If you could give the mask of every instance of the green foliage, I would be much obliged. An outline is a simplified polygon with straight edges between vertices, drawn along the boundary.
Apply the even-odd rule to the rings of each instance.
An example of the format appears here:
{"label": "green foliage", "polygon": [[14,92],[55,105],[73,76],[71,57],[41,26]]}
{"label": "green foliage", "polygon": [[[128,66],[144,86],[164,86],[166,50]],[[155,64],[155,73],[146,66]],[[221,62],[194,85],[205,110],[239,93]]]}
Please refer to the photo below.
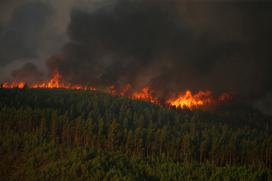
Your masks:
{"label": "green foliage", "polygon": [[57,180],[98,180],[272,180],[272,151],[271,118],[264,116],[256,111],[243,108],[220,107],[212,113],[204,112],[197,110],[179,110],[164,108],[141,101],[135,101],[122,97],[113,97],[109,95],[90,91],[31,89],[14,89],[10,90],[0,89],[0,180]]}

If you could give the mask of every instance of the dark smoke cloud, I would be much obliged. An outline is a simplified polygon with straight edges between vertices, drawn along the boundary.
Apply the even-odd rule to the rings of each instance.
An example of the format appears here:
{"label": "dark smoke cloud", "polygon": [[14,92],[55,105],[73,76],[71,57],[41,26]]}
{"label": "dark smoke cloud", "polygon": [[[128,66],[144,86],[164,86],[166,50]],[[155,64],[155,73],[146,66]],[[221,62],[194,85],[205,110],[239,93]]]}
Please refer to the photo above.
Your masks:
{"label": "dark smoke cloud", "polygon": [[[271,52],[272,28],[272,3],[265,1],[212,1],[208,0],[202,1],[173,0],[169,1],[161,0],[95,0],[91,1],[81,0],[38,1],[25,0],[23,1],[10,1],[9,6],[6,0],[6,7],[17,7],[10,13],[7,9],[0,21],[0,78],[1,76],[1,65],[8,64],[14,60],[29,57],[34,57],[42,50],[47,49],[39,59],[51,56],[47,63],[50,72],[58,69],[66,81],[101,86],[132,84],[136,88],[146,85],[152,86],[158,95],[164,95],[170,92],[184,90],[188,88],[196,91],[208,89],[216,93],[227,92],[233,92],[250,102],[261,108],[271,105],[272,84],[271,80],[272,74]],[[30,12],[40,18],[24,19]],[[41,62],[34,62],[36,66],[40,66]],[[6,42],[10,42],[10,46],[5,46]],[[58,50],[61,44],[63,50]],[[21,18],[26,23],[21,23]],[[27,22],[38,22],[33,24]],[[42,43],[37,43],[40,39]]]}
{"label": "dark smoke cloud", "polygon": [[[175,81],[179,75],[186,74],[190,68],[190,71],[207,72],[210,66],[216,58],[221,58],[224,54],[224,47],[230,47],[227,51],[234,51],[230,46],[231,42],[225,41],[219,42],[215,39],[211,39],[205,34],[196,34],[191,28],[187,22],[178,15],[179,11],[175,2],[167,3],[159,3],[156,1],[144,1],[134,2],[120,1],[116,4],[113,4],[100,8],[96,11],[87,12],[89,11],[73,10],[71,17],[71,22],[68,30],[71,41],[65,46],[64,55],[64,61],[50,60],[50,66],[56,66],[70,81],[109,85],[121,83],[130,83],[134,84],[152,81],[161,77],[166,80],[162,75],[167,71],[171,72],[168,80]],[[142,80],[142,74],[147,74],[148,80]],[[181,80],[176,80],[181,84],[185,83]]]}
{"label": "dark smoke cloud", "polygon": [[10,21],[7,25],[1,25],[6,27],[2,27],[0,39],[0,66],[6,65],[12,61],[19,59],[28,58],[32,58],[36,56],[38,50],[42,32],[46,24],[46,20],[50,13],[50,7],[46,4],[39,2],[30,2],[18,7],[12,15]]}
{"label": "dark smoke cloud", "polygon": [[71,81],[109,85],[110,84],[124,83],[128,82],[132,83],[136,81],[137,77],[136,75],[141,73],[145,67],[149,67],[156,62],[154,57],[161,53],[161,51],[167,50],[176,52],[180,46],[185,46],[184,40],[191,36],[190,33],[183,24],[176,24],[176,12],[170,12],[169,9],[161,5],[152,3],[128,3],[122,1],[117,4],[108,5],[93,12],[74,10],[71,16],[71,22],[68,30],[71,41],[66,46],[64,52],[64,61],[50,61],[51,65],[56,67],[71,79]]}
{"label": "dark smoke cloud", "polygon": [[46,72],[45,60],[53,54],[60,51],[61,48],[66,40],[66,30],[69,19],[70,10],[72,7],[74,2],[79,0],[45,0],[47,1],[41,0],[1,0],[0,3],[0,81],[9,80],[13,78],[11,74],[12,70],[21,68],[25,63],[30,62],[35,64],[40,69],[45,72]]}
{"label": "dark smoke cloud", "polygon": [[15,70],[12,72],[12,76],[15,80],[20,81],[31,82],[35,81],[40,80],[43,78],[43,74],[37,67],[37,66],[32,63],[26,63],[19,69]]}
{"label": "dark smoke cloud", "polygon": [[271,54],[268,50],[271,28],[269,21],[271,17],[271,4],[265,3],[205,2],[181,3],[177,1],[166,2],[162,1],[124,1],[120,0],[91,11],[79,9],[74,9],[71,15],[71,20],[68,30],[70,41],[66,45],[61,56],[52,58],[49,62],[49,66],[59,69],[66,79],[73,82],[105,85],[131,83],[136,86],[140,83],[145,83],[155,87],[160,87],[164,85],[171,89],[212,89],[219,92],[224,91],[231,91],[249,95],[257,94],[265,88],[270,86],[267,78],[270,74],[267,69],[271,65],[268,61]]}

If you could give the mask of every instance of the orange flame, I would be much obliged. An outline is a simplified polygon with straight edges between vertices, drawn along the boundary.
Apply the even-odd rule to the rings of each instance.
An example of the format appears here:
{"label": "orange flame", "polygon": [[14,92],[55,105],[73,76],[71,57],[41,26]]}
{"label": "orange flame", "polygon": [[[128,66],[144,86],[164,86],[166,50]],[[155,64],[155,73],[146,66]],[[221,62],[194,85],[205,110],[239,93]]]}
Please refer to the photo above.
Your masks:
{"label": "orange flame", "polygon": [[200,107],[206,105],[211,104],[215,101],[212,99],[212,95],[210,91],[201,91],[196,94],[193,95],[191,91],[190,90],[186,90],[185,94],[180,93],[178,97],[169,99],[167,102],[170,106],[173,106],[177,108],[185,108],[185,107],[189,108]]}
{"label": "orange flame", "polygon": [[128,93],[132,88],[133,87],[129,84],[126,84],[126,85],[122,87],[119,94],[120,96],[124,96],[128,94]]}
{"label": "orange flame", "polygon": [[26,82],[20,82],[14,81],[11,83],[5,82],[2,84],[2,88],[20,88],[20,89],[24,88],[26,84],[24,83]]}
{"label": "orange flame", "polygon": [[67,87],[65,85],[60,83],[61,77],[60,73],[58,71],[54,71],[52,75],[52,78],[47,82],[40,83],[34,84],[31,85],[31,88],[63,88]]}
{"label": "orange flame", "polygon": [[41,82],[33,84],[30,84],[30,88],[58,88],[65,89],[82,90],[96,90],[96,88],[92,86],[85,86],[74,84],[63,83],[61,79],[63,79],[62,78],[61,74],[57,71],[54,71],[51,77],[52,77],[49,81]]}
{"label": "orange flame", "polygon": [[159,100],[154,96],[152,94],[149,88],[147,87],[146,87],[141,90],[137,92],[134,92],[131,96],[132,99],[136,99],[148,101],[152,103],[158,104],[159,102]]}
{"label": "orange flame", "polygon": [[[231,95],[226,93],[223,94],[215,99],[210,91],[200,91],[194,95],[189,89],[184,94],[180,93],[178,96],[170,98],[164,102],[160,102],[160,98],[156,97],[153,92],[149,87],[145,87],[138,91],[133,91],[131,84],[127,84],[120,89],[117,90],[115,86],[113,85],[107,88],[99,89],[93,86],[84,86],[76,84],[64,83],[62,80],[62,76],[57,70],[52,73],[51,79],[47,81],[43,81],[35,83],[29,84],[28,85],[29,88],[59,88],[63,89],[84,90],[98,90],[104,92],[109,93],[114,96],[127,96],[132,99],[143,100],[150,102],[154,104],[169,105],[178,108],[184,108],[186,107],[190,109],[201,107],[208,105],[214,104],[218,102],[223,102],[227,101],[231,99]],[[4,82],[0,87],[5,88],[19,88],[21,89],[27,86],[26,82],[12,81],[14,82]]]}

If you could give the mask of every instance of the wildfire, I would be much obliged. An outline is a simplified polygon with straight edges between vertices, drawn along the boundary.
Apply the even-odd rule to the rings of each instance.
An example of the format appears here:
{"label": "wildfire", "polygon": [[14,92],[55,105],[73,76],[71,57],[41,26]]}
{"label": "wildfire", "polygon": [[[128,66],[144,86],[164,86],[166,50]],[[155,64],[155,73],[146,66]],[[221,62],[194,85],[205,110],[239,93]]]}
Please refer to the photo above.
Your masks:
{"label": "wildfire", "polygon": [[128,94],[129,91],[131,91],[132,87],[130,84],[126,84],[126,85],[122,87],[120,93],[119,94],[120,96],[124,96]]}
{"label": "wildfire", "polygon": [[51,76],[51,80],[44,81],[28,84],[26,82],[18,81],[8,82],[4,82],[0,87],[5,88],[19,88],[21,89],[27,86],[30,88],[59,88],[63,89],[84,90],[98,90],[104,92],[109,93],[114,96],[126,96],[132,99],[142,100],[150,102],[154,104],[166,105],[171,106],[178,108],[184,108],[186,107],[190,109],[201,107],[219,102],[230,100],[231,98],[230,94],[225,93],[218,97],[219,98],[214,98],[210,91],[200,91],[194,94],[189,90],[185,91],[185,93],[181,93],[176,96],[170,98],[163,102],[160,101],[161,99],[155,95],[153,91],[149,87],[145,87],[135,92],[130,84],[125,85],[120,89],[118,91],[114,85],[106,88],[97,88],[93,86],[85,86],[74,84],[66,83],[62,81],[62,76],[58,71],[54,71]]}
{"label": "wildfire", "polygon": [[13,81],[12,83],[6,82],[3,83],[1,87],[4,88],[24,88],[25,86],[25,82],[21,82]]}
{"label": "wildfire", "polygon": [[61,76],[59,72],[58,71],[54,71],[52,75],[52,78],[47,82],[40,83],[34,84],[30,87],[33,88],[63,88],[67,87],[65,85],[60,83],[61,81]]}
{"label": "wildfire", "polygon": [[159,100],[155,97],[152,94],[149,88],[147,87],[146,87],[141,90],[137,92],[134,92],[131,96],[132,99],[136,99],[150,101],[148,102],[159,104]]}
{"label": "wildfire", "polygon": [[41,82],[32,84],[30,84],[30,88],[58,88],[65,89],[82,90],[96,90],[96,88],[91,86],[85,86],[74,84],[64,83],[62,82],[62,78],[61,74],[57,71],[54,71],[51,76],[52,78],[48,81]]}
{"label": "wildfire", "polygon": [[179,108],[185,108],[185,107],[189,108],[200,107],[206,105],[211,104],[215,101],[212,99],[212,95],[210,91],[201,91],[193,95],[191,91],[189,90],[188,89],[185,93],[185,94],[180,93],[178,97],[172,98],[167,101],[167,103],[171,106],[173,106]]}

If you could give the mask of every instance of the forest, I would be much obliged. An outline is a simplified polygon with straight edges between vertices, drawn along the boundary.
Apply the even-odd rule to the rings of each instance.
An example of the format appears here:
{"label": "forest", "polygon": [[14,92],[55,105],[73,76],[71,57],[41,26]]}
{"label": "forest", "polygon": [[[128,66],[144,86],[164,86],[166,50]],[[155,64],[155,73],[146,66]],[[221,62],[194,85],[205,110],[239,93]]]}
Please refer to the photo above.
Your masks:
{"label": "forest", "polygon": [[114,96],[99,92],[93,91],[54,89],[26,89],[0,89],[0,180],[122,180],[229,180],[259,181],[272,180],[272,120],[270,116],[265,115],[249,106],[235,102],[219,105],[207,111],[199,109],[179,109],[161,106],[138,100],[132,100],[126,97]]}

